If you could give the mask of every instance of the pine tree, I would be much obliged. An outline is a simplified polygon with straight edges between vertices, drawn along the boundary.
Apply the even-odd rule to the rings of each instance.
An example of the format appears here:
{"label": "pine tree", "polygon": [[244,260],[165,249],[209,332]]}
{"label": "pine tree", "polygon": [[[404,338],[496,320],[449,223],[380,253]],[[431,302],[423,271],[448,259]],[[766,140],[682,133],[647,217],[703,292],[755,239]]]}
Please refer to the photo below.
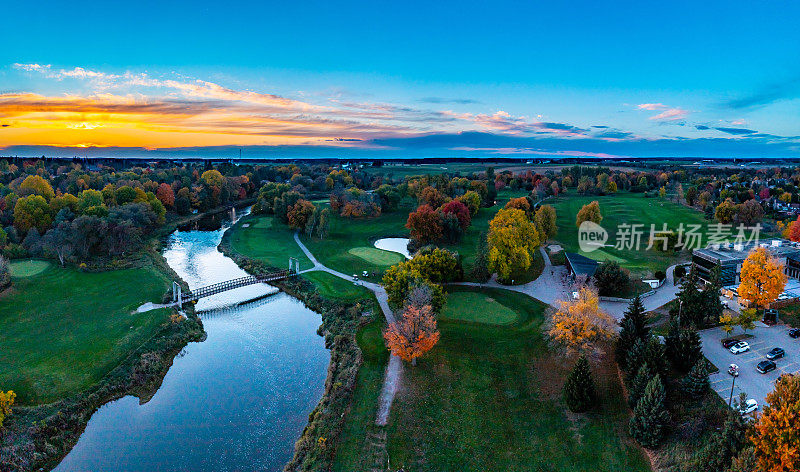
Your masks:
{"label": "pine tree", "polygon": [[627,354],[630,350],[637,339],[641,339],[645,340],[649,337],[650,333],[647,323],[644,307],[638,294],[631,302],[621,322],[621,332],[616,347],[616,356],[618,363],[623,370],[626,370],[627,362]]}
{"label": "pine tree", "polygon": [[669,414],[665,407],[665,399],[666,395],[664,387],[659,376],[655,376],[648,384],[643,397],[639,400],[630,423],[630,435],[644,447],[651,449],[658,447],[664,437],[669,420]]}
{"label": "pine tree", "polygon": [[637,373],[634,377],[631,383],[628,394],[628,401],[631,408],[635,408],[639,401],[642,397],[649,382],[653,379],[654,375],[645,362],[639,369]]}
{"label": "pine tree", "polygon": [[645,362],[645,355],[647,347],[646,341],[641,339],[637,339],[627,354],[626,359],[626,382],[629,386],[639,369]]}
{"label": "pine tree", "polygon": [[647,341],[646,347],[644,353],[644,363],[645,361],[654,374],[660,375],[662,379],[666,379],[669,373],[669,366],[665,351],[665,346],[655,336],[651,336]]}
{"label": "pine tree", "polygon": [[703,359],[695,363],[687,376],[683,380],[683,389],[691,398],[698,399],[705,395],[709,388],[709,374],[706,361]]}
{"label": "pine tree", "polygon": [[479,239],[475,260],[472,271],[472,277],[480,283],[484,283],[490,279],[491,275],[488,269],[488,246],[486,233],[482,233]]}
{"label": "pine tree", "polygon": [[731,465],[731,461],[742,449],[745,445],[747,441],[746,434],[747,427],[739,414],[731,409],[722,430],[711,437],[693,459],[696,470],[720,471],[725,470]]}
{"label": "pine tree", "polygon": [[588,410],[593,407],[596,401],[596,395],[593,377],[591,374],[589,363],[585,356],[581,356],[568,377],[563,388],[563,397],[570,410],[574,412],[583,412]]}
{"label": "pine tree", "polygon": [[665,337],[665,352],[668,359],[674,364],[675,360],[678,356],[678,352],[680,349],[680,341],[681,327],[677,320],[673,318],[669,324],[669,329],[667,334]]}
{"label": "pine tree", "polygon": [[679,349],[676,358],[672,360],[674,368],[682,372],[686,372],[689,370],[703,358],[702,344],[698,331],[692,327],[681,329],[679,340]]}

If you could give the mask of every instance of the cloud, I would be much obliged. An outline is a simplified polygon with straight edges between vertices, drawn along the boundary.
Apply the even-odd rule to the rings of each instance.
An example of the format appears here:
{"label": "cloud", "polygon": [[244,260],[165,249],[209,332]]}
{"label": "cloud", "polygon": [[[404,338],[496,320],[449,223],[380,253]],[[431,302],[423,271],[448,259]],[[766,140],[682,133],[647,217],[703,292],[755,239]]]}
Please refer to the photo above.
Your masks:
{"label": "cloud", "polygon": [[710,128],[709,126],[703,125],[695,125],[695,128],[699,130],[709,130]]}
{"label": "cloud", "polygon": [[750,129],[742,128],[720,127],[716,127],[715,129],[722,132],[729,134],[736,135],[743,135],[754,134],[758,132]]}
{"label": "cloud", "polygon": [[643,103],[645,104],[640,104],[636,107],[640,110],[647,110],[651,111],[660,110],[668,108],[668,107],[661,103]]}
{"label": "cloud", "polygon": [[800,77],[796,77],[780,83],[774,83],[764,87],[757,91],[747,96],[736,98],[723,103],[722,107],[736,110],[761,108],[775,102],[782,100],[796,97],[800,95]]}
{"label": "cloud", "polygon": [[649,117],[650,120],[661,121],[675,121],[684,119],[688,115],[688,111],[681,108],[670,108],[657,115]]}

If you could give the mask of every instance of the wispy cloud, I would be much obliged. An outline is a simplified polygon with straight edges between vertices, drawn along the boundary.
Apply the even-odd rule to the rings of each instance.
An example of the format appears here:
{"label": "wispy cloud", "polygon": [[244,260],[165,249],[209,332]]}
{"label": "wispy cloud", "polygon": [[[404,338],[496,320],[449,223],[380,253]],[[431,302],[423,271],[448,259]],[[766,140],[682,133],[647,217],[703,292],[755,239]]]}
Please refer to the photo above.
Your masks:
{"label": "wispy cloud", "polygon": [[651,111],[660,110],[668,108],[667,106],[661,103],[643,103],[643,104],[636,105],[639,110],[647,110]]}
{"label": "wispy cloud", "polygon": [[650,120],[661,121],[676,121],[685,119],[690,112],[686,110],[681,108],[670,108],[654,116],[649,117]]}
{"label": "wispy cloud", "polygon": [[800,96],[800,77],[795,77],[782,82],[770,84],[751,94],[724,102],[722,107],[738,110],[754,109],[763,107],[775,102],[786,99],[795,98]]}

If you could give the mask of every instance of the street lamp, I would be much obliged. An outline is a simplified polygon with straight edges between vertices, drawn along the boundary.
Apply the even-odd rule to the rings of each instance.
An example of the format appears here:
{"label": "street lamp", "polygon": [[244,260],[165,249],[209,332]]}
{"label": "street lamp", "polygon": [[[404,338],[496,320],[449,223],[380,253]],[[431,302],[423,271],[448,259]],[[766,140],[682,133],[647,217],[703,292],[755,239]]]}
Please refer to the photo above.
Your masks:
{"label": "street lamp", "polygon": [[732,403],[732,397],[734,389],[735,382],[736,376],[734,376],[736,375],[732,376],[732,384],[729,399],[729,407],[731,407]]}

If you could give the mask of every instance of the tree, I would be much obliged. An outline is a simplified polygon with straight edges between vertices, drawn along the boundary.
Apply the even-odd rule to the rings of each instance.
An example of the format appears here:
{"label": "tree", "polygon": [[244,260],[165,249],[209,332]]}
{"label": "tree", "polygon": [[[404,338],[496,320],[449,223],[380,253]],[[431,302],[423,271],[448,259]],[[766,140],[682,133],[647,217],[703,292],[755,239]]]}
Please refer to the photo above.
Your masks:
{"label": "tree", "polygon": [[697,200],[698,196],[698,191],[696,187],[689,187],[685,192],[684,197],[686,201],[686,203],[690,206],[694,206]]}
{"label": "tree", "polygon": [[698,399],[704,396],[708,391],[710,386],[709,379],[709,373],[705,359],[699,359],[691,369],[686,377],[682,381],[682,387],[685,393],[691,398]]}
{"label": "tree", "polygon": [[600,295],[605,296],[616,296],[621,294],[627,289],[630,284],[630,279],[629,272],[621,267],[616,261],[606,260],[598,266],[593,276],[595,285],[598,289]]}
{"label": "tree", "polygon": [[27,233],[30,228],[37,228],[40,234],[46,232],[52,222],[52,217],[50,213],[50,209],[44,197],[37,195],[28,195],[30,196],[18,198],[14,207],[14,226],[22,233]]}
{"label": "tree", "polygon": [[738,212],[737,204],[736,206],[731,199],[726,199],[715,208],[714,216],[718,222],[723,224],[727,224],[731,223]]}
{"label": "tree", "polygon": [[2,291],[6,288],[11,284],[9,263],[7,259],[0,254],[0,291]]}
{"label": "tree", "polygon": [[669,414],[665,406],[666,393],[662,382],[659,376],[655,376],[648,384],[642,397],[635,408],[630,423],[630,435],[644,447],[651,449],[658,447],[666,434],[666,430],[669,420]]}
{"label": "tree", "polygon": [[436,241],[440,239],[443,231],[440,213],[436,211],[429,205],[425,204],[418,207],[416,211],[410,213],[405,227],[409,229],[412,238],[424,244]]}
{"label": "tree", "polygon": [[20,195],[38,195],[43,197],[49,201],[55,196],[53,188],[47,180],[38,175],[28,175],[19,186],[19,191]]}
{"label": "tree", "polygon": [[731,334],[737,322],[737,318],[733,316],[733,312],[726,312],[719,316],[719,323],[721,324],[721,328],[727,335]]}
{"label": "tree", "polygon": [[743,263],[740,277],[741,281],[738,290],[739,296],[751,302],[757,307],[766,308],[780,296],[784,289],[787,279],[783,266],[763,247],[758,247],[750,253]]}
{"label": "tree", "polygon": [[439,209],[444,215],[451,214],[455,215],[462,230],[465,231],[469,228],[471,221],[470,211],[465,204],[458,200],[452,200],[444,205]]}
{"label": "tree", "polygon": [[586,411],[590,409],[594,406],[596,399],[596,394],[594,382],[590,369],[589,362],[585,356],[581,356],[567,378],[562,391],[564,400],[570,410],[577,413]]}
{"label": "tree", "polygon": [[508,201],[504,207],[506,209],[516,209],[521,210],[525,212],[526,216],[530,217],[532,215],[532,211],[530,203],[527,198],[523,197],[519,197],[517,198],[513,198]]}
{"label": "tree", "polygon": [[639,401],[644,395],[647,386],[654,376],[653,372],[648,367],[646,363],[641,365],[630,383],[630,387],[628,391],[628,403],[631,408],[635,408]]}
{"label": "tree", "polygon": [[736,323],[742,330],[744,334],[746,331],[755,329],[755,322],[759,320],[760,317],[756,309],[753,308],[749,309],[742,309],[739,315],[736,319]]}
{"label": "tree", "polygon": [[694,366],[703,357],[701,340],[697,330],[691,327],[681,327],[676,321],[670,322],[670,328],[665,343],[665,350],[667,357],[674,368],[681,372],[686,372]]}
{"label": "tree", "polygon": [[534,224],[526,216],[524,211],[516,209],[504,209],[499,211],[489,224],[488,242],[489,252],[488,256],[490,272],[496,272],[501,280],[509,282],[511,275],[526,272],[531,264],[534,256],[534,252],[539,244],[539,236]]}
{"label": "tree", "polygon": [[226,179],[218,170],[212,169],[206,171],[202,173],[201,178],[202,182],[209,187],[221,188],[224,186]]}
{"label": "tree", "polygon": [[576,219],[576,226],[580,226],[583,222],[588,221],[598,224],[602,221],[603,217],[600,211],[599,202],[597,201],[592,201],[591,203],[584,205],[581,209],[577,214]]}
{"label": "tree", "polygon": [[168,208],[172,208],[175,203],[175,197],[173,189],[170,185],[165,183],[161,183],[156,191],[156,196],[163,205]]}
{"label": "tree", "polygon": [[429,250],[421,250],[410,260],[401,262],[389,268],[385,273],[382,282],[388,296],[389,304],[395,307],[402,306],[411,290],[418,284],[431,282],[434,292],[433,310],[438,312],[444,304],[445,296],[442,288],[439,284],[459,278],[461,271],[458,260],[455,254],[445,249],[436,248]]}
{"label": "tree", "polygon": [[766,403],[755,424],[751,437],[760,470],[766,472],[782,472],[797,471],[800,466],[800,376],[783,376],[776,384],[774,391],[768,394],[766,398]]}
{"label": "tree", "polygon": [[[705,445],[696,455],[693,459],[695,470],[712,471],[721,471],[726,470],[731,463],[732,458],[735,457],[746,443],[746,426],[739,413],[731,409],[721,431],[712,435]],[[747,472],[756,472],[755,468]]]}
{"label": "tree", "polygon": [[751,199],[739,205],[737,217],[739,223],[748,226],[752,226],[762,221],[764,211],[761,205],[753,199]]}
{"label": "tree", "polygon": [[477,192],[473,191],[468,191],[463,195],[457,198],[465,204],[468,208],[472,217],[474,217],[478,212],[480,208],[481,202],[481,197]]}
{"label": "tree", "polygon": [[625,312],[623,318],[620,323],[621,327],[620,334],[616,346],[616,356],[617,362],[623,370],[626,370],[627,354],[638,339],[645,340],[649,339],[650,331],[647,325],[647,321],[644,306],[638,294],[630,303],[628,308]]}
{"label": "tree", "polygon": [[596,349],[599,343],[610,340],[614,334],[614,319],[600,309],[598,295],[595,291],[587,287],[581,287],[578,292],[578,298],[574,300],[560,301],[557,308],[553,310],[549,322],[548,334],[552,342],[556,345],[566,348],[568,353],[576,352],[586,353]]}
{"label": "tree", "polygon": [[406,361],[410,361],[415,367],[416,359],[432,348],[438,342],[440,335],[431,305],[426,305],[422,307],[409,306],[399,313],[397,321],[390,323],[384,333],[384,337],[391,352]]}
{"label": "tree", "polygon": [[315,210],[315,206],[309,200],[301,199],[289,208],[287,215],[288,223],[291,228],[298,229],[302,231],[305,230],[307,224]]}
{"label": "tree", "polygon": [[477,244],[477,249],[474,263],[471,275],[473,279],[477,280],[480,283],[484,283],[490,279],[491,275],[488,268],[488,242],[486,233],[481,233],[479,240]]}
{"label": "tree", "polygon": [[536,211],[534,217],[534,221],[541,238],[544,241],[551,239],[557,234],[556,211],[551,205],[541,205]]}
{"label": "tree", "polygon": [[0,428],[2,428],[5,418],[12,414],[12,407],[14,403],[16,395],[13,391],[10,390],[6,392],[0,391]]}
{"label": "tree", "polygon": [[320,214],[319,219],[315,228],[315,234],[318,239],[325,239],[329,233],[330,223],[330,211],[328,208],[324,208]]}
{"label": "tree", "polygon": [[74,248],[70,236],[70,222],[63,221],[58,223],[55,227],[49,230],[43,237],[43,247],[44,251],[57,256],[62,266],[68,258],[72,255]]}

